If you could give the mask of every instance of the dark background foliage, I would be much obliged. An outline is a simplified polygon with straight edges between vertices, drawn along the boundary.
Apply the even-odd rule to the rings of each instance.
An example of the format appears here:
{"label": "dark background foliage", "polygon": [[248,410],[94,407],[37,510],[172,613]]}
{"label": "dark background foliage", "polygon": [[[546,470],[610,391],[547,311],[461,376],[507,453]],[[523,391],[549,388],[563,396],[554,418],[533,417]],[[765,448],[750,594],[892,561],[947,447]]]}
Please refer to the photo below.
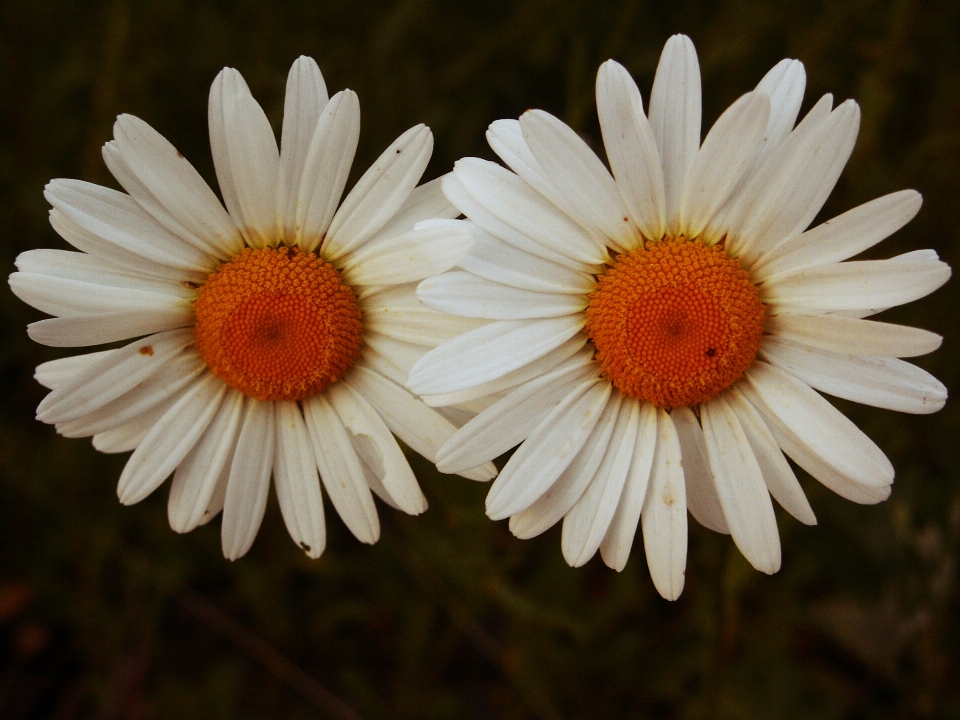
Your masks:
{"label": "dark background foliage", "polygon": [[[330,520],[328,549],[319,561],[308,561],[288,539],[273,499],[251,554],[234,564],[221,558],[218,521],[181,537],[167,528],[165,489],[132,508],[120,507],[113,491],[125,457],[98,455],[87,441],[64,439],[32,418],[44,391],[31,379],[35,364],[67,353],[29,343],[23,327],[41,315],[14,298],[3,284],[0,315],[0,718],[31,718],[589,718],[960,718],[957,562],[960,555],[960,492],[956,402],[935,416],[913,417],[843,403],[842,408],[887,452],[899,472],[891,499],[878,507],[857,507],[803,478],[820,524],[809,529],[780,513],[784,569],[770,578],[751,569],[727,539],[691,524],[686,590],[674,604],[662,600],[651,586],[639,544],[624,573],[613,573],[595,559],[583,569],[569,569],[560,557],[558,528],[523,543],[483,516],[484,485],[438,474],[420,458],[412,458],[432,507],[423,517],[410,518],[382,507],[383,537],[373,548],[359,545],[338,520]],[[702,62],[705,126],[783,56],[800,58],[809,73],[805,110],[825,91],[861,103],[864,122],[853,158],[824,212],[824,218],[897,188],[917,187],[926,203],[916,220],[872,253],[879,257],[931,246],[956,268],[960,222],[960,4],[953,0],[609,0],[470,0],[292,0],[277,4],[250,0],[4,0],[0,5],[0,257],[7,272],[23,249],[65,246],[48,225],[42,187],[52,177],[76,177],[113,185],[99,155],[117,112],[147,119],[213,180],[206,130],[206,91],[220,67],[238,67],[278,129],[286,71],[299,54],[315,56],[332,91],[352,87],[360,96],[364,122],[356,168],[363,169],[405,128],[422,121],[433,127],[437,147],[427,177],[439,176],[461,155],[492,156],[482,137],[488,122],[536,107],[549,109],[597,144],[593,89],[596,68],[609,56],[626,63],[647,97],[662,44],[675,31],[692,35]],[[918,363],[957,388],[956,281],[931,297],[886,315],[946,334],[943,348]]]}

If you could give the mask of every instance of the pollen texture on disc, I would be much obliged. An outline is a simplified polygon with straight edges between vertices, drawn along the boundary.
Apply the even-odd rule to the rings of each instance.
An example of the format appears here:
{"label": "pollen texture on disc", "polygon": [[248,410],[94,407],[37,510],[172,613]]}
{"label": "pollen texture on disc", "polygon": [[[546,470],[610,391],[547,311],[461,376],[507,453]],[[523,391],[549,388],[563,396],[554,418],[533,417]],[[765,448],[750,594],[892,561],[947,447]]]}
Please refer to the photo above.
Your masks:
{"label": "pollen texture on disc", "polygon": [[299,400],[320,392],[339,379],[355,360],[361,348],[361,317],[356,298],[351,289],[342,282],[336,269],[312,254],[286,248],[247,249],[212,273],[201,287],[194,305],[196,346],[202,358],[216,376],[246,395],[263,400]]}
{"label": "pollen texture on disc", "polygon": [[617,257],[613,266],[603,273],[589,299],[586,330],[595,347],[597,362],[616,387],[626,395],[650,401],[658,407],[669,408],[693,405],[710,399],[740,379],[756,357],[762,339],[765,310],[757,290],[736,259],[728,258],[720,246],[709,247],[696,240],[666,239]]}

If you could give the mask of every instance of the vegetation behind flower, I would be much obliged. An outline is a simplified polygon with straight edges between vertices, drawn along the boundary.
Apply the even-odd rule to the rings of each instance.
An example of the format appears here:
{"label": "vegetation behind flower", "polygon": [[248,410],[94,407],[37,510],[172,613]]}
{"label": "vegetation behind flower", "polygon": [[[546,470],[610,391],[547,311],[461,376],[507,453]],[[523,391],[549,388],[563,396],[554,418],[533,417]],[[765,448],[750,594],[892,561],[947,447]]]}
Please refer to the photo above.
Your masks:
{"label": "vegetation behind flower", "polygon": [[[41,316],[4,291],[0,309],[2,387],[0,449],[0,718],[292,718],[325,717],[404,718],[946,718],[960,714],[958,612],[960,547],[960,419],[952,401],[936,416],[907,416],[841,402],[842,409],[885,449],[898,472],[891,499],[878,507],[853,506],[801,476],[820,523],[812,531],[779,512],[785,569],[770,578],[752,571],[730,542],[692,523],[685,593],[676,604],[659,599],[638,552],[620,575],[594,561],[579,572],[565,566],[555,530],[523,543],[483,516],[484,486],[437,474],[427,462],[411,457],[431,509],[418,519],[384,512],[382,541],[362,547],[331,514],[328,549],[314,562],[292,548],[274,508],[248,557],[232,565],[221,558],[217,522],[183,537],[170,533],[163,492],[130,509],[118,505],[113,490],[125,457],[99,455],[85,442],[65,440],[31,417],[45,391],[31,379],[35,365],[65,353],[30,343],[22,327]],[[822,216],[829,217],[884,193],[912,186],[925,196],[921,215],[877,249],[877,258],[929,246],[954,267],[960,265],[960,49],[960,7],[951,2],[678,2],[538,0],[452,4],[409,0],[259,3],[9,2],[0,10],[0,240],[8,268],[23,249],[66,246],[49,227],[41,188],[51,177],[76,177],[115,186],[99,155],[117,113],[126,111],[148,120],[213,180],[206,128],[207,88],[224,64],[241,70],[278,130],[287,68],[300,53],[315,56],[330,87],[352,87],[362,98],[363,134],[355,175],[407,127],[425,121],[437,137],[428,179],[445,172],[461,156],[492,157],[482,135],[489,122],[538,106],[557,115],[600,147],[592,87],[598,64],[613,56],[648,89],[664,39],[678,31],[692,35],[702,64],[705,126],[783,56],[801,59],[809,75],[806,108],[825,91],[860,102],[864,118],[856,150]],[[960,372],[956,321],[959,292],[951,282],[935,296],[882,316],[946,335],[942,350],[918,362],[953,390]]]}

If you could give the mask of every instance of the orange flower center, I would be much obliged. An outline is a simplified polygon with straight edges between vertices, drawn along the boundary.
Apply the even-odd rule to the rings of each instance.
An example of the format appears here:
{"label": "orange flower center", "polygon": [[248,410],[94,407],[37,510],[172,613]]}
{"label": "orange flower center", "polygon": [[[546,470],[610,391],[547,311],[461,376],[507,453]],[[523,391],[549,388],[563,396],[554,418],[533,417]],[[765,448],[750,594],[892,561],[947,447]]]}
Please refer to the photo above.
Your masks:
{"label": "orange flower center", "polygon": [[604,372],[621,392],[667,409],[705,402],[741,378],[756,357],[762,337],[765,309],[754,286],[736,259],[728,258],[722,248],[682,237],[655,242],[617,257],[613,266],[604,272],[589,297],[586,330],[596,349],[596,358]]}
{"label": "orange flower center", "polygon": [[352,290],[342,282],[336,269],[313,254],[283,247],[245,250],[209,275],[194,304],[196,346],[202,358],[217,377],[246,395],[263,400],[299,400],[320,392],[340,378],[356,359],[362,344],[360,310]]}

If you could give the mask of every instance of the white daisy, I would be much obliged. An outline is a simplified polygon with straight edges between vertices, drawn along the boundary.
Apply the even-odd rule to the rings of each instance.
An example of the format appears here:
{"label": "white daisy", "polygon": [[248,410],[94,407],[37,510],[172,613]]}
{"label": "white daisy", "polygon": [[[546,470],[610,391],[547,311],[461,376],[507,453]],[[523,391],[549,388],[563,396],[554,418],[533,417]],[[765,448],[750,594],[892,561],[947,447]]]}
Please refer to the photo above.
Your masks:
{"label": "white daisy", "polygon": [[[93,436],[94,446],[105,452],[134,451],[121,476],[117,493],[127,505],[146,498],[172,473],[168,518],[175,531],[187,532],[223,511],[223,553],[233,560],[248,551],[260,527],[273,475],[280,507],[291,536],[311,558],[321,555],[326,539],[320,480],[341,518],[358,539],[371,544],[379,538],[379,521],[370,490],[390,505],[413,515],[426,510],[426,501],[393,434],[430,460],[468,414],[456,409],[440,415],[401,387],[411,366],[428,348],[477,325],[476,321],[448,317],[419,305],[414,283],[451,267],[471,249],[472,236],[435,181],[415,188],[432,153],[432,134],[421,124],[396,139],[339,205],[360,135],[358,96],[348,89],[329,98],[316,62],[301,56],[289,73],[280,149],[267,118],[237,71],[225,68],[214,81],[209,98],[209,128],[214,162],[226,209],[188,161],[158,133],[136,117],[120,115],[103,153],[106,163],[127,194],[76,180],[53,180],[46,188],[52,226],[80,252],[33,250],[20,255],[9,285],[22,300],[55,317],[31,324],[31,338],[51,346],[88,346],[142,337],[125,347],[51,361],[37,368],[37,379],[52,391],[38,407],[38,418],[68,437]],[[477,479],[492,479],[496,468],[482,464],[461,474]]]}
{"label": "white daisy", "polygon": [[946,281],[951,271],[932,251],[911,252],[888,260],[843,262],[893,233],[916,215],[922,200],[914,190],[886,195],[805,232],[834,186],[853,148],[860,120],[858,106],[850,100],[834,108],[828,94],[794,127],[806,80],[801,62],[785,59],[724,113],[700,143],[701,106],[699,68],[691,40],[675,35],[663,50],[646,116],[639,91],[625,68],[610,60],[599,69],[596,100],[611,173],[574,131],[544,111],[529,111],[517,121],[496,121],[486,134],[491,146],[514,172],[474,157],[461,160],[443,184],[448,198],[475,224],[474,249],[457,270],[421,282],[417,295],[428,308],[492,322],[437,347],[414,364],[408,386],[432,407],[484,397],[495,402],[458,431],[438,452],[438,468],[451,473],[488,461],[521,442],[487,495],[487,514],[494,519],[508,518],[517,537],[531,538],[563,519],[562,550],[569,564],[579,567],[599,551],[609,567],[624,568],[639,523],[652,579],[664,598],[677,598],[684,585],[688,511],[706,527],[730,535],[754,567],[771,574],[781,566],[779,538],[770,494],[796,519],[814,525],[815,516],[783,452],[830,489],[858,503],[876,503],[888,497],[895,470],[878,447],[817,392],[905,412],[930,413],[943,406],[947,391],[933,376],[899,359],[936,350],[942,338],[929,332],[862,318],[927,295]]}

